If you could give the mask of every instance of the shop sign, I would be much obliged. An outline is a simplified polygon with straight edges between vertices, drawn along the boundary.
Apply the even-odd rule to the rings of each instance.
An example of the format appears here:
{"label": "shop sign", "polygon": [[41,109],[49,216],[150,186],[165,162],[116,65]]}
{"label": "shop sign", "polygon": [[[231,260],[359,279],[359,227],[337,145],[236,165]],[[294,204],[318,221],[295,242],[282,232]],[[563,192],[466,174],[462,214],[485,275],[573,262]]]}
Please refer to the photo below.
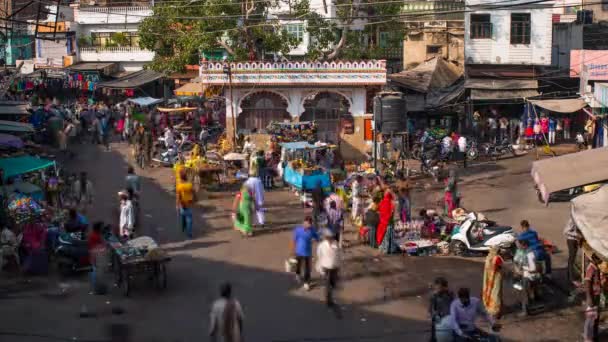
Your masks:
{"label": "shop sign", "polygon": [[583,67],[587,67],[588,72],[587,75],[587,80],[608,80],[608,50],[571,50],[570,67],[570,77],[578,78],[581,77]]}

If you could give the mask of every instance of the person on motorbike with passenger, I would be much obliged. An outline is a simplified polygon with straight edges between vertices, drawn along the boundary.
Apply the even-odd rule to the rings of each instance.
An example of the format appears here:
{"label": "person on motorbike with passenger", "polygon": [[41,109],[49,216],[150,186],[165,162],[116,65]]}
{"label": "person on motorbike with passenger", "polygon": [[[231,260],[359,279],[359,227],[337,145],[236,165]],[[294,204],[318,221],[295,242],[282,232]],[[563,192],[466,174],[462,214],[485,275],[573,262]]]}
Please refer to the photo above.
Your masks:
{"label": "person on motorbike with passenger", "polygon": [[537,232],[530,227],[530,223],[526,220],[522,220],[520,223],[520,233],[517,238],[520,240],[526,240],[528,243],[531,250],[534,251],[537,260],[544,262],[545,274],[546,276],[550,277],[552,272],[552,266],[551,257],[549,253],[545,250],[544,245],[540,239]]}
{"label": "person on motorbike with passenger", "polygon": [[538,261],[534,252],[530,247],[528,240],[524,239],[518,239],[516,243],[518,250],[514,263],[521,278],[521,304],[522,310],[521,315],[526,317],[529,313],[530,305],[531,301],[537,299],[537,295],[538,283],[541,278],[541,273],[538,267]]}
{"label": "person on motorbike with passenger", "polygon": [[470,290],[467,288],[459,288],[457,297],[450,305],[450,315],[451,325],[454,335],[454,342],[470,341],[475,335],[481,335],[485,334],[474,324],[479,316],[485,319],[491,326],[493,331],[497,331],[501,328],[488,313],[485,308],[481,300],[478,298],[470,296]]}

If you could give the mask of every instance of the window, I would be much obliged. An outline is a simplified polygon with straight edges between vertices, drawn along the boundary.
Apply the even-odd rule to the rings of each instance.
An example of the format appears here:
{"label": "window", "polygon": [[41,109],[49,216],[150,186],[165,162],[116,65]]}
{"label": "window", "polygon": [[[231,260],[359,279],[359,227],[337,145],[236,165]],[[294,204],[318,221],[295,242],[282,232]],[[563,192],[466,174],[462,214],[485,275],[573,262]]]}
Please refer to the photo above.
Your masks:
{"label": "window", "polygon": [[[119,45],[123,46],[139,47],[139,37],[137,32],[124,32],[118,37],[116,32],[92,32],[91,35],[92,46],[97,47],[115,47]],[[121,42],[115,42],[113,39],[113,34],[116,39],[120,37]]]}
{"label": "window", "polygon": [[428,54],[437,54],[441,53],[442,47],[438,45],[428,45],[426,48],[427,55]]}
{"label": "window", "polygon": [[511,13],[511,36],[510,40],[511,44],[530,44],[531,34],[531,22],[530,24],[531,17],[529,13]]}
{"label": "window", "polygon": [[471,14],[470,19],[470,39],[491,39],[492,35],[492,24],[490,20],[491,17],[490,14]]}
{"label": "window", "polygon": [[608,11],[608,2],[602,2],[602,11]]}
{"label": "window", "polygon": [[298,42],[302,42],[304,38],[304,25],[300,23],[296,23],[298,24],[287,24],[285,28],[286,28],[287,33],[293,36],[297,39]]}

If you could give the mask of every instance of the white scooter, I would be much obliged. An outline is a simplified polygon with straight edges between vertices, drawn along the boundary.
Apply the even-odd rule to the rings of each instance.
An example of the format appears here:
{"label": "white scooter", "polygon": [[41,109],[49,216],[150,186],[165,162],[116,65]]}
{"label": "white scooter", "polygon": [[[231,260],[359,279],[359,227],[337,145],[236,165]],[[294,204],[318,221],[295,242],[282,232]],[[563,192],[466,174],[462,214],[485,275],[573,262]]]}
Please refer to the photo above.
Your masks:
{"label": "white scooter", "polygon": [[497,226],[494,222],[485,220],[478,220],[476,213],[469,213],[466,218],[462,223],[458,232],[451,237],[451,241],[449,247],[451,253],[455,255],[464,255],[467,251],[482,252],[488,252],[492,246],[497,246],[509,250],[513,247],[516,240],[516,234],[512,227],[504,226]]}

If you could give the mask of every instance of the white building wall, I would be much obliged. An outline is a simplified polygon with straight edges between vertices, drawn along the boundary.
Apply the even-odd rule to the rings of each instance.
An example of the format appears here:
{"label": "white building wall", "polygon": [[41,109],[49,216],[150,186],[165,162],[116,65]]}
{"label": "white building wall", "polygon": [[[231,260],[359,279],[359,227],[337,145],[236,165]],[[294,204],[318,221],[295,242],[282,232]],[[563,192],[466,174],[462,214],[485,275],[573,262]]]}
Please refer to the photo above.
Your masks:
{"label": "white building wall", "polygon": [[366,89],[360,86],[358,87],[332,88],[300,88],[266,87],[261,87],[254,90],[248,89],[234,89],[232,98],[226,98],[227,118],[231,118],[236,110],[237,118],[242,111],[241,102],[250,95],[264,91],[274,93],[284,98],[287,103],[287,110],[292,118],[297,118],[305,112],[304,103],[307,99],[312,98],[319,93],[324,92],[336,93],[346,98],[349,103],[349,112],[354,117],[359,117],[366,114]]}
{"label": "white building wall", "polygon": [[[534,9],[506,9],[466,12],[465,17],[465,60],[467,64],[504,64],[537,65],[550,65],[552,48],[552,7]],[[531,13],[531,35],[530,44],[510,44],[510,37],[511,13]],[[490,14],[490,19],[493,26],[491,39],[471,39],[471,19],[471,14]],[[481,0],[466,0],[467,10],[472,8],[468,6],[481,4]],[[495,0],[482,3],[486,5],[499,0]]]}
{"label": "white building wall", "polygon": [[94,7],[74,8],[74,21],[80,24],[136,24],[140,22],[148,16],[152,15],[152,11],[151,7],[139,6],[135,7]]}
{"label": "white building wall", "polygon": [[[85,36],[90,37],[92,33],[134,32],[138,32],[138,26],[141,21],[152,14],[151,7],[87,7],[85,8],[75,8],[74,13],[75,20],[79,25],[79,29],[77,33],[77,37]],[[112,62],[119,63],[119,69],[123,71],[137,71],[142,69],[145,64],[152,61],[154,57],[154,52],[136,47],[115,47],[111,48],[95,47],[79,47],[79,59],[83,62]]]}

